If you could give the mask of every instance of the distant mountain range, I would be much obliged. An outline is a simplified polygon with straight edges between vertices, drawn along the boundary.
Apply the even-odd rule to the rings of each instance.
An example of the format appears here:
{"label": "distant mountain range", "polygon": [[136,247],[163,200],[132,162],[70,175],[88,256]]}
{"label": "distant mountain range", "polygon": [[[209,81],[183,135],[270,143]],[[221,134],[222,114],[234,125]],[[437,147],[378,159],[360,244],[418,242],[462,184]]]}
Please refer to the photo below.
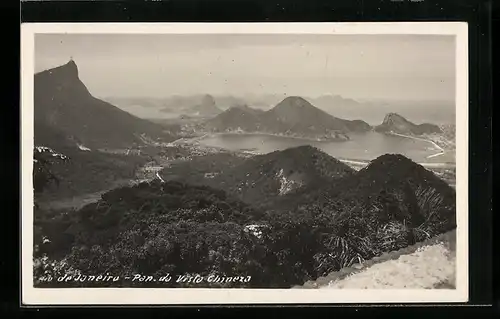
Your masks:
{"label": "distant mountain range", "polygon": [[203,129],[213,132],[228,132],[265,133],[319,139],[349,139],[348,134],[353,133],[367,132],[373,130],[382,133],[394,133],[406,135],[417,135],[442,133],[441,127],[429,123],[415,124],[398,114],[394,113],[388,113],[381,124],[373,127],[362,120],[346,120],[335,117],[316,107],[302,97],[287,97],[273,108],[267,111],[252,108],[245,105],[231,108],[208,120],[203,123]]}
{"label": "distant mountain range", "polygon": [[[216,99],[211,94],[203,94],[205,95],[182,96],[175,96],[161,100],[161,112],[177,114],[183,117],[201,117],[203,118],[216,116],[222,112],[221,105],[222,100]],[[228,103],[240,103],[236,100]]]}
{"label": "distant mountain range", "polygon": [[[174,95],[170,97],[162,98],[134,97],[110,97],[105,100],[119,105],[130,106],[139,105],[143,107],[148,107],[161,108],[163,112],[172,113],[180,113],[188,116],[197,113],[197,108],[202,104],[204,99],[213,99],[218,109],[222,110],[226,110],[233,107],[247,105],[255,109],[269,110],[285,98],[281,95],[275,94],[249,94],[242,96],[222,95],[200,94],[182,96],[178,95]],[[361,103],[349,98],[344,98],[339,95],[325,95],[313,98],[305,97],[305,99],[319,108],[331,114],[337,114],[341,113],[347,109],[353,109],[362,106],[369,106],[369,103]]]}
{"label": "distant mountain range", "polygon": [[315,107],[305,99],[300,97],[292,96],[284,99],[274,107],[267,111],[257,110],[246,106],[242,107],[234,107],[229,109],[215,117],[206,121],[203,125],[205,129],[214,132],[242,131],[245,132],[261,132],[311,138],[330,139],[348,139],[347,133],[352,132],[365,132],[371,130],[371,126],[365,122],[360,120],[351,121],[338,118],[331,115]]}
{"label": "distant mountain range", "polygon": [[267,109],[275,104],[273,99],[270,103],[269,98],[265,96],[253,97],[238,97],[229,95],[196,94],[198,95],[191,95],[183,96],[175,95],[171,97],[160,99],[163,111],[169,113],[181,113],[187,115],[191,115],[197,112],[192,109],[202,105],[203,100],[208,98],[213,99],[216,106],[220,111],[226,110],[232,107],[238,106],[251,105],[255,108],[262,108]]}
{"label": "distant mountain range", "polygon": [[[70,140],[76,141],[92,149],[105,147],[116,148],[123,148],[143,144],[145,138],[156,140],[161,139],[167,141],[173,140],[172,136],[164,133],[162,127],[149,121],[138,118],[109,103],[92,96],[78,75],[78,68],[75,62],[71,60],[67,64],[35,74],[34,79],[34,106],[35,138],[37,143],[41,145],[57,142],[66,143]],[[57,139],[49,138],[58,135]]]}
{"label": "distant mountain range", "polygon": [[[416,122],[433,122],[443,124],[454,123],[455,106],[453,101],[404,101],[369,99],[364,100],[354,99],[333,94],[325,94],[318,96],[312,96],[302,95],[303,98],[318,108],[332,115],[346,119],[362,119],[372,125],[382,122],[385,115],[390,112],[397,113]],[[285,98],[284,94],[248,94],[239,96],[215,94],[196,94],[192,95],[175,95],[168,97],[109,97],[104,100],[132,112],[136,107],[156,109],[173,116],[184,115],[193,118],[197,112],[193,109],[200,105],[204,97],[209,95],[213,98],[218,109],[223,111],[232,107],[247,105],[254,109],[269,110]],[[142,115],[133,113],[138,116]]]}

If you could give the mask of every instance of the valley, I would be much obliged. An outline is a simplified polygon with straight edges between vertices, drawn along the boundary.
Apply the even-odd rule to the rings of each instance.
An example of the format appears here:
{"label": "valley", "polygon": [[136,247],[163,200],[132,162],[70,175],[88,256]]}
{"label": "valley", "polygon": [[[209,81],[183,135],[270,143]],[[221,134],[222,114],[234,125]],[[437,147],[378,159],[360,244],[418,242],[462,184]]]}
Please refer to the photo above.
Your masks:
{"label": "valley", "polygon": [[[104,193],[118,187],[135,185],[141,182],[151,181],[158,178],[156,172],[161,172],[164,179],[185,178],[189,174],[201,171],[203,175],[197,175],[202,179],[212,178],[218,173],[214,166],[218,163],[226,168],[230,167],[232,162],[237,162],[255,155],[270,153],[270,151],[261,147],[245,148],[248,143],[238,142],[239,148],[216,146],[209,142],[205,145],[204,138],[214,138],[210,135],[203,135],[199,137],[186,139],[182,138],[171,143],[171,146],[156,146],[158,155],[148,158],[153,159],[137,169],[133,177],[116,181],[108,188],[67,198],[57,199],[50,198],[42,203],[46,208],[55,209],[78,209],[89,203],[98,201]],[[418,163],[433,172],[454,188],[455,182],[455,163],[428,163]],[[335,157],[356,171],[368,166],[371,160],[363,154],[364,158]],[[300,139],[294,144],[270,149],[274,151],[286,149],[295,145],[307,145],[307,140]],[[121,153],[126,154],[128,150],[122,150]],[[185,171],[189,165],[190,172]],[[207,169],[202,169],[205,165]]]}

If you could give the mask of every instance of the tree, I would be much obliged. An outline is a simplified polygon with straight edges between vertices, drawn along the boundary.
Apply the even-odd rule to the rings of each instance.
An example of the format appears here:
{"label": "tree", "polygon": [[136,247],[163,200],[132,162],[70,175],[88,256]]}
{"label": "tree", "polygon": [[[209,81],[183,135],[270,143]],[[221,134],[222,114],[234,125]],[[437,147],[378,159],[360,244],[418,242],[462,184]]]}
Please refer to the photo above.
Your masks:
{"label": "tree", "polygon": [[51,166],[55,164],[56,161],[66,161],[70,158],[62,154],[54,152],[52,149],[45,147],[35,147],[34,156],[34,162],[33,179],[34,189],[35,193],[43,192],[52,182],[59,186],[59,181],[58,177],[53,174],[51,170]]}

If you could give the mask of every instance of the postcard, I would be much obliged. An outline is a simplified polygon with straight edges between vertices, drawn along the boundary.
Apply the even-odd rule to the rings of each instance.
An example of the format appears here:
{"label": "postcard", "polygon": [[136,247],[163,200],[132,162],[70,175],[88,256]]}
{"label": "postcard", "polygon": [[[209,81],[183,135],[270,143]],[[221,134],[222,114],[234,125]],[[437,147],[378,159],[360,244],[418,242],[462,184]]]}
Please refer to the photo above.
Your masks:
{"label": "postcard", "polygon": [[388,23],[26,23],[21,25],[22,117],[22,303],[26,305],[106,305],[406,303],[463,302],[468,300],[468,52],[467,24],[458,22]]}

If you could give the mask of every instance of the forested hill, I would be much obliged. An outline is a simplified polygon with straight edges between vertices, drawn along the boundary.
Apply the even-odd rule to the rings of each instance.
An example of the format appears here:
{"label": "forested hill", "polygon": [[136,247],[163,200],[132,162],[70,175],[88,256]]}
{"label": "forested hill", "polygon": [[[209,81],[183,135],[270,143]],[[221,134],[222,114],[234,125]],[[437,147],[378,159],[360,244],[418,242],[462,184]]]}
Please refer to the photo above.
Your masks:
{"label": "forested hill", "polygon": [[321,187],[326,184],[332,184],[341,179],[352,175],[356,172],[352,168],[312,146],[306,145],[251,157],[242,163],[226,170],[208,181],[209,185],[224,189],[240,198],[247,203],[263,203],[290,194],[294,194],[304,188],[313,187]]}
{"label": "forested hill", "polygon": [[175,180],[184,181],[195,184],[200,184],[222,189],[248,203],[254,205],[263,205],[278,201],[283,197],[291,196],[308,188],[316,188],[335,183],[343,178],[355,174],[354,170],[345,164],[314,147],[308,145],[304,145],[261,155],[244,157],[233,154],[225,153],[214,154],[195,158],[191,161],[171,164],[160,173],[165,180]]}
{"label": "forested hill", "polygon": [[[389,154],[377,158],[366,168],[356,173],[338,166],[334,174],[340,182],[309,187],[297,192],[274,197],[281,199],[286,198],[295,204],[281,209],[277,205],[257,208],[259,202],[246,203],[223,190],[208,186],[194,185],[176,181],[142,183],[132,187],[123,187],[103,194],[101,200],[72,213],[64,213],[55,218],[47,219],[42,211],[37,213],[35,237],[38,244],[37,255],[47,254],[86,274],[100,274],[103,270],[124,276],[137,273],[154,275],[188,273],[206,276],[213,274],[251,276],[251,282],[209,283],[196,284],[197,287],[292,287],[386,252],[400,249],[456,228],[455,192],[448,185],[423,167],[402,156]],[[185,287],[191,284],[174,282],[166,285],[173,287]],[[139,286],[158,287],[159,283],[138,283]],[[310,148],[298,148],[290,152],[304,151],[308,155]],[[49,243],[41,244],[44,237],[51,239]],[[335,158],[323,162],[337,164]],[[135,285],[128,281],[119,285]],[[323,174],[329,176],[325,165]],[[314,171],[318,172],[318,166],[313,165]]]}

